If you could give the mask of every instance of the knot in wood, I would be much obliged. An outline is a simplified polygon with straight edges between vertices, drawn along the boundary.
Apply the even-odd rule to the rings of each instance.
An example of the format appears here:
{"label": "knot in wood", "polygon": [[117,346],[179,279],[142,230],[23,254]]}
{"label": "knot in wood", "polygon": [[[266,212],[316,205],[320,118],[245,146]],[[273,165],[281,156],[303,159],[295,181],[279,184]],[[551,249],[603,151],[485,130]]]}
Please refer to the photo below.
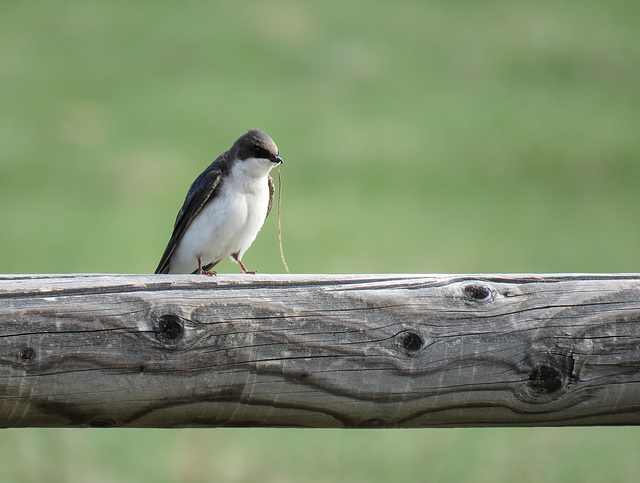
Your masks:
{"label": "knot in wood", "polygon": [[471,301],[480,302],[484,302],[490,300],[493,292],[490,286],[484,283],[480,282],[470,282],[472,283],[465,284],[462,288],[463,293],[466,298]]}
{"label": "knot in wood", "polygon": [[405,332],[401,333],[401,343],[403,347],[407,352],[411,353],[415,353],[424,347],[425,343],[424,339],[420,334],[415,331],[410,330]]}
{"label": "knot in wood", "polygon": [[22,350],[20,354],[20,358],[25,361],[28,361],[32,359],[35,355],[35,351],[32,347],[27,347]]}
{"label": "knot in wood", "polygon": [[529,376],[529,384],[532,390],[539,393],[550,394],[555,392],[562,388],[563,384],[563,378],[561,372],[556,368],[546,364],[542,364],[534,367]]}
{"label": "knot in wood", "polygon": [[157,335],[161,340],[173,342],[177,341],[183,337],[184,333],[184,326],[182,321],[178,316],[171,314],[166,314],[157,318]]}
{"label": "knot in wood", "polygon": [[573,357],[569,354],[564,355],[557,353],[555,354],[533,355],[528,357],[526,373],[527,375],[520,390],[517,392],[518,398],[527,403],[536,404],[544,403],[562,397],[566,392],[570,383],[579,380],[573,373],[575,363]]}

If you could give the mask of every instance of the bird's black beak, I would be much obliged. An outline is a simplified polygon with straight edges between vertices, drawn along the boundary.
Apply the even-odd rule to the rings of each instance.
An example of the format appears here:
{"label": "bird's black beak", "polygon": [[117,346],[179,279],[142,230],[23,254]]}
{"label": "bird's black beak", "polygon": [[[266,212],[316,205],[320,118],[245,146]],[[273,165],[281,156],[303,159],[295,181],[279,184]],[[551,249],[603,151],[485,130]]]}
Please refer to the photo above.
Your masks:
{"label": "bird's black beak", "polygon": [[281,156],[275,156],[272,158],[272,162],[276,163],[277,165],[282,164],[283,164],[283,162],[282,158],[279,157]]}

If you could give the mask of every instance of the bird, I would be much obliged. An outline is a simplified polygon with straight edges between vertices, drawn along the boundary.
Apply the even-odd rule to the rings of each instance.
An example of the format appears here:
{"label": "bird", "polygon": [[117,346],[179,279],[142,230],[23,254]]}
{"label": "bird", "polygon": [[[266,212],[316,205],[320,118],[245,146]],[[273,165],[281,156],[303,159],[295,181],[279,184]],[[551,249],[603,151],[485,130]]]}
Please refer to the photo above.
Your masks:
{"label": "bird", "polygon": [[272,168],[283,163],[277,146],[271,137],[262,131],[253,129],[248,131],[237,139],[229,150],[224,152],[197,177],[190,187],[176,218],[172,234],[155,272],[157,274],[194,274],[217,275],[210,269],[229,256],[240,265],[243,273],[257,273],[246,269],[241,258],[255,239],[271,210],[275,191],[274,179],[268,174]]}

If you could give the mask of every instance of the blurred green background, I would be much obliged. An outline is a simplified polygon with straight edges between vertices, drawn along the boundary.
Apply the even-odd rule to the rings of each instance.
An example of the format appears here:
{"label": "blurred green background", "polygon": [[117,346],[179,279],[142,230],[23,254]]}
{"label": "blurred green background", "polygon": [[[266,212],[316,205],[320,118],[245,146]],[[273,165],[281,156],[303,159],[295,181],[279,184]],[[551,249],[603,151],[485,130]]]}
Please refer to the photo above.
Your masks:
{"label": "blurred green background", "polygon": [[[282,216],[284,247],[291,270],[298,273],[640,272],[640,4],[636,0],[564,2],[431,2],[406,0],[197,2],[98,0],[2,2],[0,8],[0,273],[124,272],[147,273],[154,271],[190,182],[246,129],[259,128],[273,136],[284,158]],[[0,478],[4,481],[211,481],[250,482],[423,480],[428,481],[632,481],[640,472],[640,430],[635,428],[420,430],[5,430],[0,433]],[[272,214],[244,261],[249,268],[268,273],[283,271],[278,252],[276,217]],[[219,272],[238,272],[238,266],[224,261]]]}

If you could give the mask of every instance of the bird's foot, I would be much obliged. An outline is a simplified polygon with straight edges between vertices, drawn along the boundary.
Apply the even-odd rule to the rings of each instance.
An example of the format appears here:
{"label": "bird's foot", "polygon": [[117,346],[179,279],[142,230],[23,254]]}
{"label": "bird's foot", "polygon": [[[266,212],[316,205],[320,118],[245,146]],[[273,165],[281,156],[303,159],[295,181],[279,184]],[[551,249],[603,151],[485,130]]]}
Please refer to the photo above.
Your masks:
{"label": "bird's foot", "polygon": [[217,276],[217,272],[213,271],[209,271],[203,270],[201,267],[194,272],[194,273],[198,275]]}
{"label": "bird's foot", "polygon": [[240,259],[237,259],[237,260],[241,267],[243,275],[244,274],[257,274],[257,271],[253,271],[247,270],[243,263],[242,263]]}
{"label": "bird's foot", "polygon": [[217,276],[217,272],[213,271],[211,271],[203,270],[202,265],[201,258],[198,257],[198,267],[195,273],[199,275],[216,276]]}

